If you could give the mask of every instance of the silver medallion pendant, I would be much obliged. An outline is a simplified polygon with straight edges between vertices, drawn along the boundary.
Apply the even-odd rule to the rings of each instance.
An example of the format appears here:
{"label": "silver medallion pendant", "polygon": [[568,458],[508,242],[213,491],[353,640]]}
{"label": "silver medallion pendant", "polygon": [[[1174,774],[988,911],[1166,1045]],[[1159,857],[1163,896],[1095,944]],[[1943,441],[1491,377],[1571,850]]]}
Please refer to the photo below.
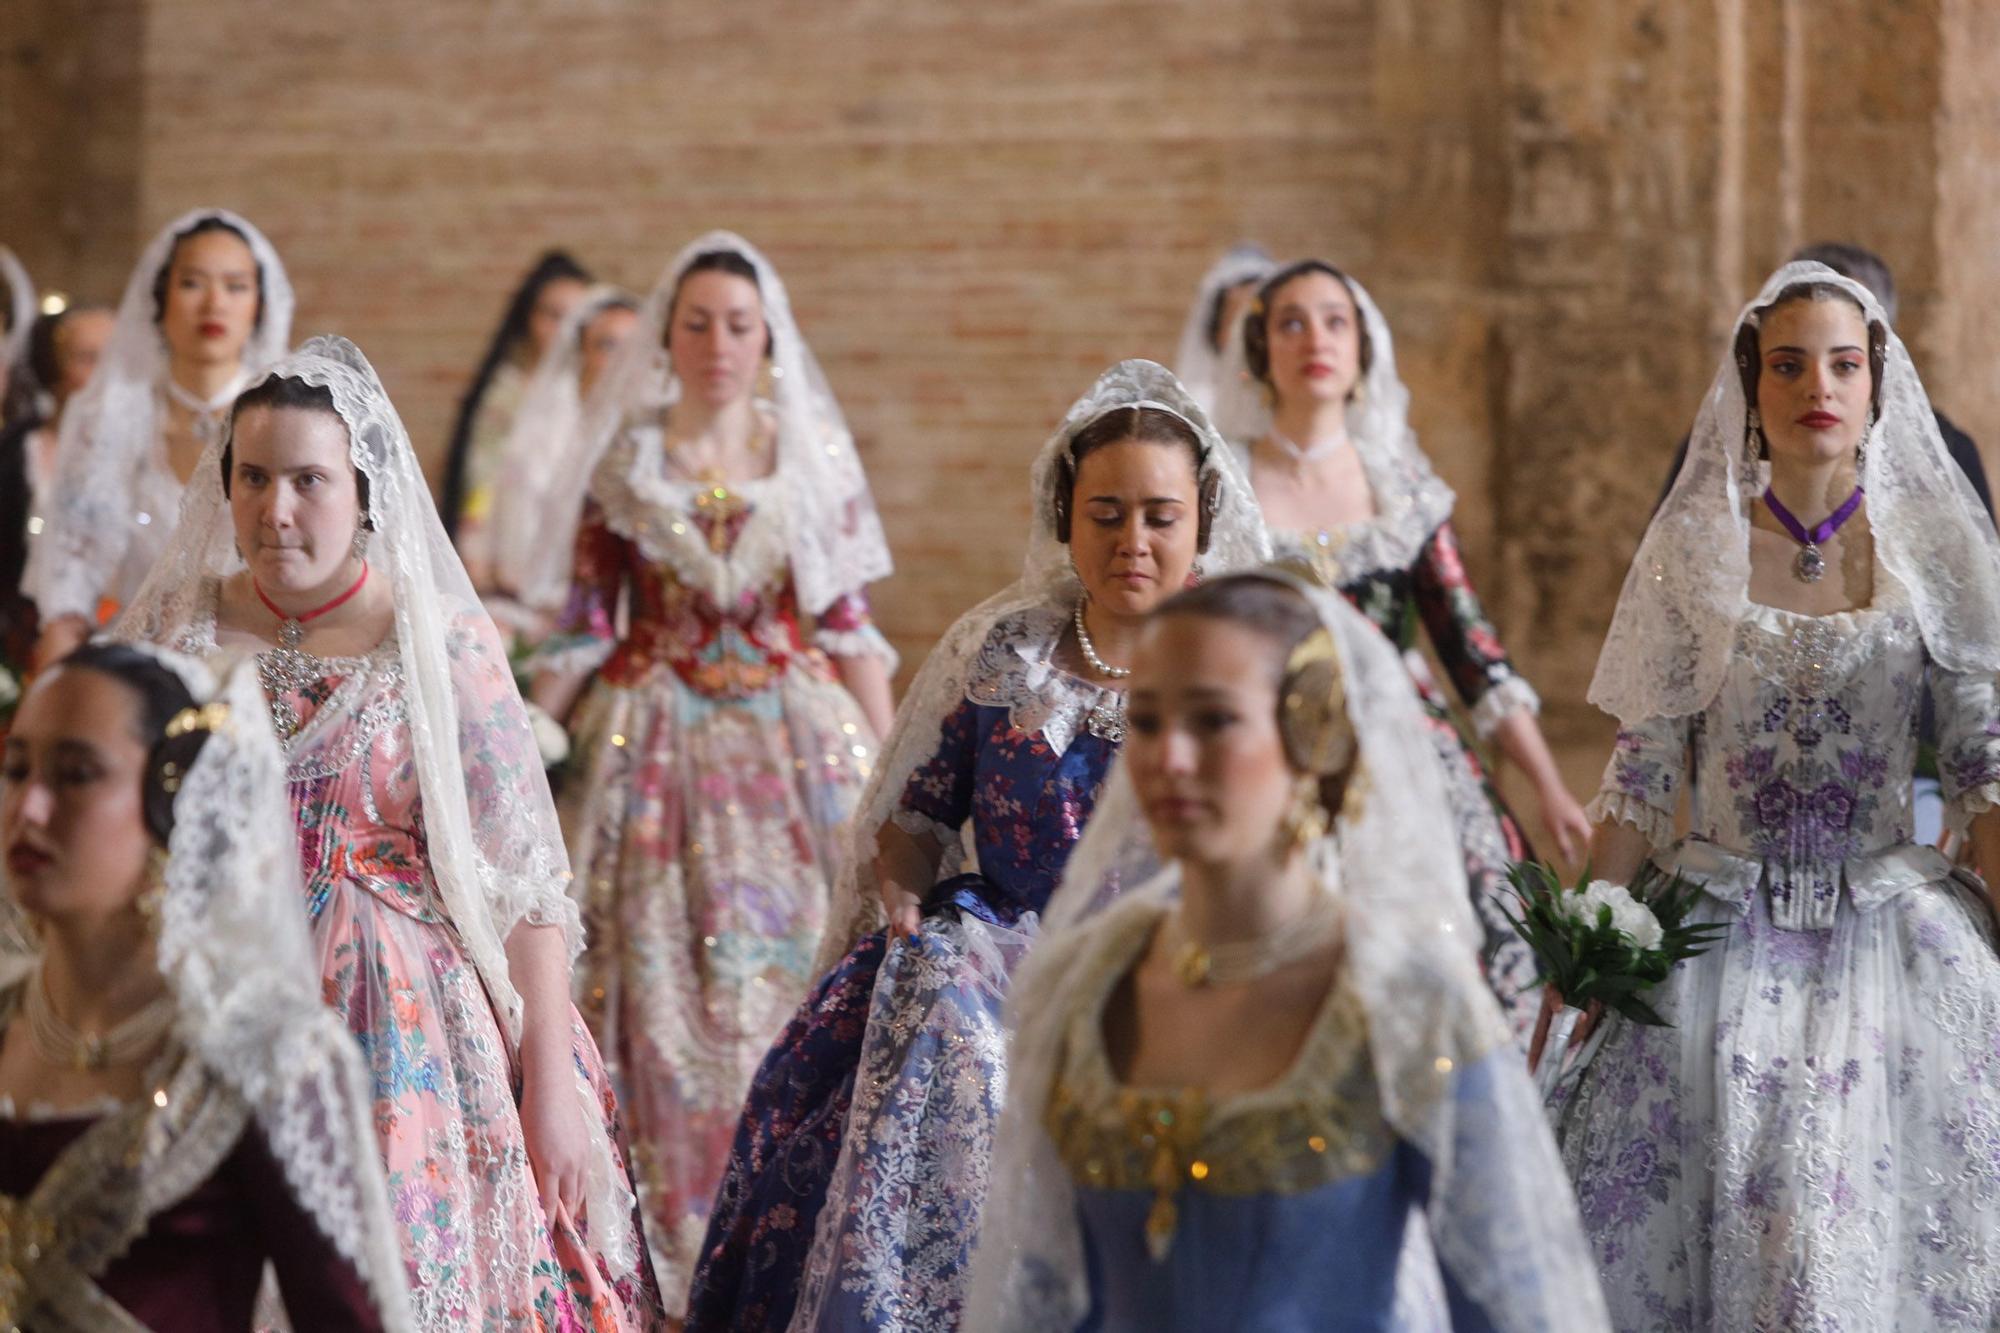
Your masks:
{"label": "silver medallion pendant", "polygon": [[1795,561],[1795,575],[1801,581],[1807,583],[1816,583],[1824,576],[1826,568],[1825,560],[1816,545],[1808,544],[1801,549]]}

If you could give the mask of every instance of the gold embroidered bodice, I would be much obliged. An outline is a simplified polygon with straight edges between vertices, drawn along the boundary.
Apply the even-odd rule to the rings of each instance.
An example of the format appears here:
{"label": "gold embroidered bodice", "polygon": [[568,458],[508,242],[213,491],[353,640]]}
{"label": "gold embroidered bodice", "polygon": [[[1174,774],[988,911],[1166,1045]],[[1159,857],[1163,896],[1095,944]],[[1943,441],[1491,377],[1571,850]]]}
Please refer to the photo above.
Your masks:
{"label": "gold embroidered bodice", "polygon": [[1102,1035],[1104,1010],[1111,994],[1133,967],[1160,916],[1141,912],[1079,962],[1093,982],[1076,988],[1044,1124],[1078,1187],[1154,1191],[1155,1203],[1147,1222],[1149,1246],[1163,1255],[1178,1218],[1177,1194],[1187,1188],[1228,1195],[1296,1194],[1383,1168],[1397,1140],[1383,1116],[1369,1053],[1365,1015],[1352,992],[1336,981],[1290,1068],[1271,1085],[1246,1093],[1212,1097],[1197,1089],[1134,1088],[1120,1084],[1110,1066]]}

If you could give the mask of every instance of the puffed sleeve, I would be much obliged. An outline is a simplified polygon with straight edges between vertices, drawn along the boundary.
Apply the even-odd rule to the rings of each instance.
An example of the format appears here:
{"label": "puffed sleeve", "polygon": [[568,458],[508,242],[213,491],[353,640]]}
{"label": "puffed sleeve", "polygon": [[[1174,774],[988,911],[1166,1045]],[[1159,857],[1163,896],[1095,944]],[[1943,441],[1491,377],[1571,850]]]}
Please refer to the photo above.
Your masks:
{"label": "puffed sleeve", "polygon": [[1620,728],[1598,793],[1585,811],[1593,822],[1623,822],[1638,829],[1655,849],[1665,847],[1675,841],[1675,817],[1686,772],[1689,736],[1688,719],[1655,719],[1639,725]]}
{"label": "puffed sleeve", "polygon": [[1973,818],[2000,803],[2000,683],[1993,675],[1952,672],[1932,664],[1928,680],[1937,723],[1939,780],[1946,805],[1946,826],[1963,835]]}
{"label": "puffed sleeve", "polygon": [[1534,690],[1515,669],[1470,582],[1449,520],[1440,525],[1423,548],[1413,571],[1415,602],[1438,656],[1469,710],[1476,731],[1483,739],[1507,718],[1518,712],[1539,713],[1540,701]]}
{"label": "puffed sleeve", "polygon": [[873,621],[869,600],[864,592],[858,589],[837,598],[816,617],[814,643],[823,651],[834,658],[872,656],[880,658],[892,676],[899,664],[899,656]]}

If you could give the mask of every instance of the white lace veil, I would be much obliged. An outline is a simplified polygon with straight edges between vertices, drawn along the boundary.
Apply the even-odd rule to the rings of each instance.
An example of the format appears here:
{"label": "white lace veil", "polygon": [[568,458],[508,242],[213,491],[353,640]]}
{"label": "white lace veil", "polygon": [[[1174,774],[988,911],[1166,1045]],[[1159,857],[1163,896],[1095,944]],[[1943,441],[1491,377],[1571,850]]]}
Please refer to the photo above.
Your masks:
{"label": "white lace veil", "polygon": [[535,610],[552,611],[559,608],[568,589],[548,577],[547,536],[550,496],[566,491],[566,478],[587,476],[581,438],[584,405],[580,389],[584,332],[593,319],[611,306],[637,307],[637,300],[622,288],[599,283],[566,315],[526,385],[515,414],[501,464],[492,525],[493,554],[500,585]]}
{"label": "white lace veil", "polygon": [[771,341],[771,404],[777,423],[777,470],[784,500],[793,577],[802,609],[816,616],[839,598],[891,573],[890,555],[851,433],[820,367],[797,327],[783,282],[768,260],[741,236],[713,230],[688,245],[676,256],[641,307],[638,327],[607,370],[584,410],[583,448],[566,492],[553,496],[542,546],[548,565],[523,585],[529,599],[560,598],[567,580],[584,503],[612,441],[630,419],[656,417],[679,398],[680,388],[662,343],[681,278],[696,258],[714,252],[734,252],[754,267]]}
{"label": "white lace veil", "polygon": [[32,545],[22,585],[46,621],[66,615],[91,616],[125,553],[124,541],[106,542],[106,534],[128,534],[134,518],[135,481],[160,442],[159,390],[169,366],[166,344],[156,321],[155,286],[180,236],[207,219],[217,219],[236,229],[248,241],[262,282],[262,311],[242,354],[245,372],[255,372],[277,360],[288,347],[295,299],[285,268],[270,241],[248,221],[227,210],[205,207],[182,215],[155,235],[129,277],[106,348],[89,383],[62,412],[55,481],[46,508],[47,528]]}
{"label": "white lace veil", "polygon": [[180,781],[169,842],[157,942],[158,965],[176,1002],[175,1035],[196,1059],[246,1101],[295,1198],[367,1285],[389,1329],[412,1329],[405,1275],[372,1121],[373,1094],[367,1072],[348,1031],[323,1004],[303,913],[294,822],[285,797],[285,768],[253,664],[243,661],[227,671],[221,683],[198,661],[141,645],[189,686],[211,734]]}
{"label": "white lace veil", "polygon": [[[1501,1328],[1600,1330],[1608,1326],[1561,1162],[1475,957],[1479,932],[1471,911],[1444,779],[1407,671],[1394,648],[1338,594],[1288,572],[1267,568],[1264,575],[1295,589],[1311,603],[1336,645],[1358,755],[1357,788],[1331,832],[1309,852],[1322,889],[1345,898],[1347,981],[1367,1014],[1369,1047],[1385,1119],[1431,1163],[1429,1230],[1438,1255]],[[1122,913],[1157,913],[1178,894],[1178,866],[1123,894],[1107,893],[1108,869],[1150,841],[1121,759],[1050,906],[1044,928],[1012,991],[1008,1099],[996,1140],[989,1198],[972,1273],[967,1327],[990,1330],[1073,1328],[1090,1304],[1071,1179],[1044,1127],[1073,986],[1091,983],[1075,965],[1099,926]],[[1505,1158],[1458,1150],[1471,1126],[1460,1123],[1453,1091],[1455,1074],[1482,1060],[1501,1061],[1496,1096],[1511,1126],[1528,1129]],[[1531,1201],[1533,1206],[1498,1215],[1502,1200]]]}
{"label": "white lace veil", "polygon": [[927,658],[898,708],[850,828],[850,851],[836,880],[817,970],[822,974],[841,958],[857,938],[884,923],[873,868],[877,834],[894,813],[912,773],[936,753],[945,720],[965,695],[968,671],[992,627],[1004,617],[1035,606],[1068,610],[1082,593],[1065,543],[1058,539],[1054,519],[1059,464],[1076,435],[1108,412],[1133,407],[1156,407],[1188,420],[1204,443],[1203,479],[1215,476],[1215,509],[1201,566],[1211,576],[1253,567],[1269,558],[1270,548],[1262,517],[1234,457],[1201,408],[1167,369],[1153,362],[1134,358],[1109,367],[1072,407],[1036,455],[1029,471],[1032,502],[1028,547],[1021,577],[959,618]]}
{"label": "white lace veil", "polygon": [[[1414,560],[1423,542],[1451,515],[1456,499],[1450,487],[1435,473],[1410,423],[1410,393],[1398,375],[1392,334],[1377,304],[1359,281],[1343,273],[1346,285],[1358,307],[1369,348],[1369,366],[1346,413],[1348,431],[1369,479],[1383,531],[1405,534],[1407,541],[1381,547],[1375,561],[1404,564]],[[1249,444],[1269,432],[1273,423],[1263,384],[1249,374],[1242,320],[1229,329],[1217,385],[1215,421],[1223,435],[1247,451]],[[1344,572],[1353,577],[1373,570],[1356,568]]]}
{"label": "white lace veil", "polygon": [[[522,922],[562,928],[573,960],[583,938],[578,910],[568,894],[570,867],[531,727],[498,635],[444,530],[406,431],[376,373],[357,347],[343,338],[320,335],[272,367],[264,378],[286,377],[325,387],[349,433],[351,462],[368,479],[369,564],[393,588],[395,635],[431,870],[447,913],[498,1012],[511,1045],[521,1040],[522,1000],[511,980],[503,944]],[[219,474],[224,439],[210,446],[185,494],[176,535],[156,570],[111,628],[116,637],[171,644],[197,637],[214,612],[215,582],[243,568]],[[593,1143],[587,1194],[590,1216],[618,1219],[590,1231],[615,1273],[630,1272],[637,1258],[624,1243],[632,1197],[611,1155],[594,1093],[579,1075],[577,1092]]]}
{"label": "white lace veil", "polygon": [[10,324],[5,336],[0,336],[0,367],[18,368],[24,359],[29,335],[38,310],[36,289],[25,267],[10,248],[0,244],[0,282],[4,282],[9,302]]}
{"label": "white lace veil", "polygon": [[1815,262],[1782,266],[1737,319],[1716,376],[1699,409],[1679,478],[1647,529],[1627,577],[1589,692],[1590,702],[1628,724],[1699,713],[1716,697],[1726,675],[1739,622],[1748,611],[1750,507],[1765,486],[1766,468],[1745,446],[1746,399],[1733,351],[1737,332],[1786,287],[1803,282],[1827,284],[1847,293],[1887,334],[1878,419],[1866,437],[1862,480],[1877,562],[1909,593],[1929,654],[1950,671],[1991,673],[2000,669],[2000,541],[1962,472],[1952,463],[1907,348],[1889,325],[1880,303],[1866,287]]}
{"label": "white lace veil", "polygon": [[[1273,270],[1273,260],[1260,246],[1240,242],[1221,255],[1202,278],[1190,305],[1178,339],[1174,372],[1190,395],[1212,413],[1216,404],[1216,390],[1222,370],[1222,356],[1210,341],[1210,322],[1222,294],[1245,282],[1261,280]],[[1225,341],[1229,331],[1221,328]]]}

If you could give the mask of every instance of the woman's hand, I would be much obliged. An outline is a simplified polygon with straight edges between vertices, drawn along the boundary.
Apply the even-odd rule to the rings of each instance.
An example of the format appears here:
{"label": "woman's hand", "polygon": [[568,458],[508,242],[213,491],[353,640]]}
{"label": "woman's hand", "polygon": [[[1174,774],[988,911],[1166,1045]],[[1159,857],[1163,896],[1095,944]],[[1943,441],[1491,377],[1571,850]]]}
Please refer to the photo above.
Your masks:
{"label": "woman's hand", "polygon": [[920,926],[922,910],[922,896],[907,890],[888,876],[879,874],[878,864],[879,889],[890,933],[907,940],[915,937]]}
{"label": "woman's hand", "polygon": [[1577,866],[1588,849],[1593,828],[1583,809],[1560,779],[1538,788],[1541,824],[1567,866]]}
{"label": "woman's hand", "polygon": [[910,889],[909,885],[929,886],[935,880],[942,849],[934,838],[911,834],[891,821],[883,825],[876,838],[877,854],[874,865],[879,894],[891,933],[906,940],[914,937],[919,929],[926,893]]}
{"label": "woman's hand", "polygon": [[546,1216],[553,1226],[561,1217],[573,1223],[582,1216],[590,1144],[573,1068],[565,1053],[525,1067],[519,1111],[526,1148]]}

